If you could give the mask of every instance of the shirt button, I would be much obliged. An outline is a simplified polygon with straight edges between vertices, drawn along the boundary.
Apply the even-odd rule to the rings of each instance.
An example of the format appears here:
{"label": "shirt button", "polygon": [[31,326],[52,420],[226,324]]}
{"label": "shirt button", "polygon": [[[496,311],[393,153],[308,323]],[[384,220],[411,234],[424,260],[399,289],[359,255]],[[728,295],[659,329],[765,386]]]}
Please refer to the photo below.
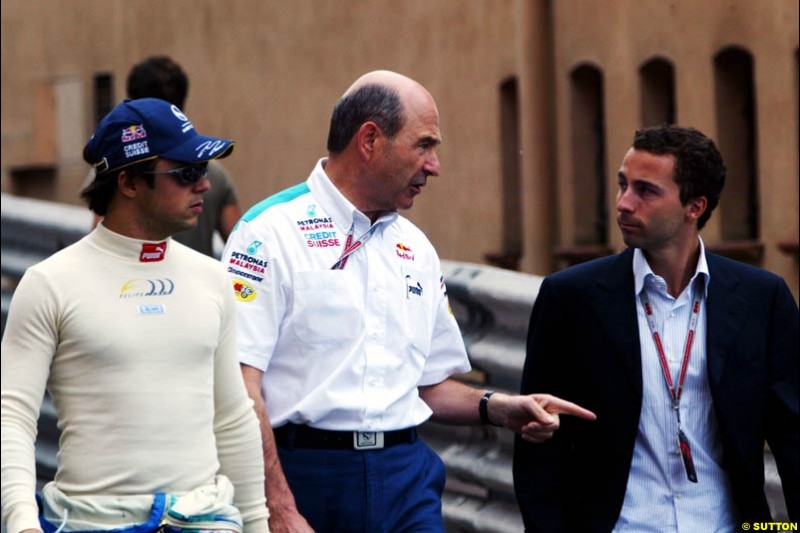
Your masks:
{"label": "shirt button", "polygon": [[669,316],[672,318],[673,318],[677,315],[673,312],[671,312]]}

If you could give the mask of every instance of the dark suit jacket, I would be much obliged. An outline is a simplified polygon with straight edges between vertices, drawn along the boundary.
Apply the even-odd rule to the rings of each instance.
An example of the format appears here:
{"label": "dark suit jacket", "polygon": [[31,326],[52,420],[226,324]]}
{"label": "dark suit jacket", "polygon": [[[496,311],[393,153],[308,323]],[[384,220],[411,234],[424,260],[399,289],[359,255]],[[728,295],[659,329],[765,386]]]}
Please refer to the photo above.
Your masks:
{"label": "dark suit jacket", "polygon": [[[637,433],[642,397],[641,355],[632,264],[632,248],[619,255],[600,259],[550,275],[541,286],[531,317],[526,360],[522,380],[522,393],[547,392],[575,402],[597,413],[598,421],[588,422],[565,416],[561,418],[561,429],[545,444],[528,444],[517,438],[514,457],[514,483],[527,531],[553,533],[561,531],[608,532],[614,527],[623,503]],[[735,504],[742,521],[770,521],[770,515],[764,491],[764,440],[768,442],[777,462],[791,521],[797,521],[800,510],[800,427],[798,385],[798,308],[784,280],[769,272],[707,253],[710,281],[708,289],[706,350],[709,382],[723,446],[723,465],[732,483]]]}

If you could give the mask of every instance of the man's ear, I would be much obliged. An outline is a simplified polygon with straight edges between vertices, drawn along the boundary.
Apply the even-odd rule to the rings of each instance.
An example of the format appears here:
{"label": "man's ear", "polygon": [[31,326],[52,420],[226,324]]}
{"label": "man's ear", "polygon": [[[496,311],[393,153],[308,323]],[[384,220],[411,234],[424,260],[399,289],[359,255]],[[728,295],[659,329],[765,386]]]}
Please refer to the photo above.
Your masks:
{"label": "man's ear", "polygon": [[141,185],[141,184],[137,177],[128,172],[123,170],[117,175],[117,184],[120,191],[125,197],[134,198],[137,194],[137,190]]}
{"label": "man's ear", "polygon": [[376,123],[371,121],[367,121],[360,126],[355,136],[356,146],[359,155],[363,160],[368,161],[372,160],[376,155],[378,145],[382,136],[382,132]]}
{"label": "man's ear", "polygon": [[686,206],[686,217],[696,222],[703,214],[706,210],[708,205],[708,199],[704,196],[699,197],[689,200]]}

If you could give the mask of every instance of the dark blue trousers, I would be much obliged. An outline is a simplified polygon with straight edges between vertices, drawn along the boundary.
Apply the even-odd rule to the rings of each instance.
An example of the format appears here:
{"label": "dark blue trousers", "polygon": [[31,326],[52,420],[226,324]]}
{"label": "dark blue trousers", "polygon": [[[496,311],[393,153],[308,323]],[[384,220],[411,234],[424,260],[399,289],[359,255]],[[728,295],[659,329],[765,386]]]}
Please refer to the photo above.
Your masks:
{"label": "dark blue trousers", "polygon": [[445,481],[445,470],[442,460],[423,441],[417,440],[410,444],[401,444],[379,450],[359,451],[277,447],[281,463],[300,512],[317,533],[396,533],[406,532],[444,533],[441,506],[441,498]]}

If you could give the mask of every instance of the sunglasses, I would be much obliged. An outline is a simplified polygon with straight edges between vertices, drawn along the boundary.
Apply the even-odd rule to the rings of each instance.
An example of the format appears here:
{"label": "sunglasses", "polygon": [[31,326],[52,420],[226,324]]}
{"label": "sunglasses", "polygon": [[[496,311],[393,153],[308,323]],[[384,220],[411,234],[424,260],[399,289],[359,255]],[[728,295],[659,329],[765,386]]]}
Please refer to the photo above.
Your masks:
{"label": "sunglasses", "polygon": [[201,163],[164,171],[151,171],[143,172],[143,174],[155,175],[158,174],[166,174],[171,176],[180,184],[186,186],[194,185],[203,177],[207,174],[207,163]]}

